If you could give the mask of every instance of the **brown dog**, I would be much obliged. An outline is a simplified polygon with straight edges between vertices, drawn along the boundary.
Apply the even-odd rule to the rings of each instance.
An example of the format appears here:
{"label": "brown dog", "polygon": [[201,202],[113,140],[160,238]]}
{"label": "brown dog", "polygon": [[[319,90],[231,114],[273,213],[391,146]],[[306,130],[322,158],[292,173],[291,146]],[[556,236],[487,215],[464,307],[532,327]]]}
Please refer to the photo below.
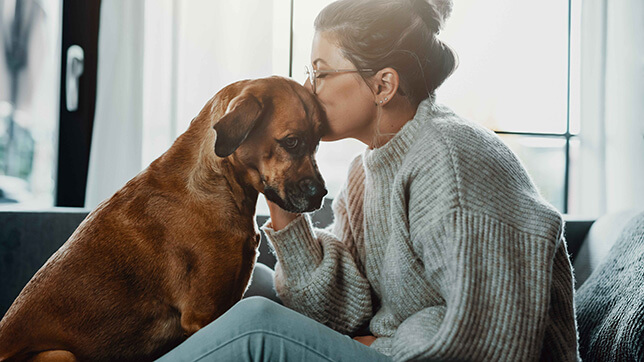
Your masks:
{"label": "brown dog", "polygon": [[221,315],[240,299],[247,287],[256,258],[256,252],[260,239],[254,219],[258,192],[263,192],[267,198],[292,212],[307,212],[318,208],[326,191],[313,157],[321,136],[325,115],[312,94],[296,82],[279,77],[241,81],[228,86],[212,98],[168,151],[91,213],[68,240],[36,274],[19,295],[0,323],[0,361],[42,360],[141,361],[157,358]]}

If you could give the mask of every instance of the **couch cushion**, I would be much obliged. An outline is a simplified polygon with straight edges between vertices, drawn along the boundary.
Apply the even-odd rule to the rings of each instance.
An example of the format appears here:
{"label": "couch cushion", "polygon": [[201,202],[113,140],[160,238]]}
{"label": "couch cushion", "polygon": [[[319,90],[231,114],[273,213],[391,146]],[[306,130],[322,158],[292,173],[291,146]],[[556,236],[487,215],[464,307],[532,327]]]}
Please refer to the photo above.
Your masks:
{"label": "couch cushion", "polygon": [[576,296],[576,305],[578,321],[580,353],[583,361],[625,361],[644,360],[644,212],[640,212],[630,220],[618,236],[607,256],[579,289]]}

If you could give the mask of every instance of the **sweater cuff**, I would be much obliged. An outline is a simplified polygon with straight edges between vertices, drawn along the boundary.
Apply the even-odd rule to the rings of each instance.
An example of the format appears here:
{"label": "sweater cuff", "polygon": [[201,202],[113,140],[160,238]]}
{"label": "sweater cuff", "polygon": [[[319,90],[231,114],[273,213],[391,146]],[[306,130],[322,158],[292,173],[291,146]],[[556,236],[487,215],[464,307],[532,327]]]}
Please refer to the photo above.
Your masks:
{"label": "sweater cuff", "polygon": [[270,218],[261,228],[265,233],[269,242],[274,250],[282,271],[287,279],[293,279],[297,280],[307,278],[316,268],[320,263],[323,257],[322,247],[316,238],[309,216],[306,214],[301,214],[287,225],[286,227],[278,231],[272,230],[272,223]]}
{"label": "sweater cuff", "polygon": [[385,355],[390,356],[391,356],[391,348],[392,338],[390,337],[378,337],[370,346],[379,352]]}

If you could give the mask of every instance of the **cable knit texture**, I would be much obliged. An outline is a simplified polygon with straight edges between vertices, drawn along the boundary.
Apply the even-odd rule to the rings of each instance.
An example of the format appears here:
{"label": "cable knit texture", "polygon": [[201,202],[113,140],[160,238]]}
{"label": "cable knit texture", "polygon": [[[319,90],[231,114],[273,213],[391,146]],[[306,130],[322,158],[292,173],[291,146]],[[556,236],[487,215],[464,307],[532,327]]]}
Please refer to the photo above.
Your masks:
{"label": "cable knit texture", "polygon": [[424,100],[415,115],[384,147],[366,151],[352,162],[346,184],[333,202],[334,224],[325,229],[314,229],[307,214],[300,216],[280,231],[272,231],[270,221],[263,227],[278,258],[275,277],[276,289],[284,304],[340,332],[352,335],[366,323],[377,338],[372,347],[398,360],[530,361],[537,360],[577,361],[578,357],[576,328],[574,316],[572,271],[562,234],[563,222],[560,214],[541,197],[518,159],[493,132],[460,118],[447,108]]}
{"label": "cable knit texture", "polygon": [[630,220],[611,249],[607,257],[579,289],[577,302],[580,337],[580,351],[584,361],[644,361],[644,211]]}

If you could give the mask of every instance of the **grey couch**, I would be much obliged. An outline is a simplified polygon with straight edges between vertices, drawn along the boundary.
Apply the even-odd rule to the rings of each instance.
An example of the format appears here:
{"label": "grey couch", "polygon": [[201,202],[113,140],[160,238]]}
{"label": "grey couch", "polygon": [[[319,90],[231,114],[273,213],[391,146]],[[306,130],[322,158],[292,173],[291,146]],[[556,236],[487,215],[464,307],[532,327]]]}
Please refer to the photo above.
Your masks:
{"label": "grey couch", "polygon": [[[7,310],[22,289],[35,273],[47,260],[69,237],[88,214],[90,210],[75,208],[54,208],[46,210],[34,211],[17,210],[13,211],[5,210],[0,210],[0,317],[4,315]],[[331,204],[329,200],[325,200],[323,207],[313,215],[313,222],[318,226],[329,225],[332,219]],[[273,267],[276,261],[262,232],[262,239],[258,261],[267,265]],[[257,223],[261,226],[267,220],[267,216],[257,216]]]}
{"label": "grey couch", "polygon": [[[0,316],[3,315],[25,285],[33,275],[56,250],[63,244],[89,212],[85,209],[63,208],[56,208],[51,210],[39,211],[0,211]],[[593,220],[569,219],[565,230],[569,251],[576,266],[579,262],[586,277],[594,265],[591,256],[596,259],[597,255],[588,250],[584,251],[583,246],[588,243],[588,235],[594,240],[601,241],[601,233],[596,232]],[[323,208],[312,216],[316,226],[324,226],[329,224],[332,219],[330,208],[330,202],[326,202]],[[270,252],[263,234],[258,261],[273,267],[275,263],[275,258]],[[620,219],[616,218],[612,223],[608,220],[596,223],[605,229],[611,226],[618,227]],[[263,224],[266,220],[266,216],[258,216],[258,225]]]}

